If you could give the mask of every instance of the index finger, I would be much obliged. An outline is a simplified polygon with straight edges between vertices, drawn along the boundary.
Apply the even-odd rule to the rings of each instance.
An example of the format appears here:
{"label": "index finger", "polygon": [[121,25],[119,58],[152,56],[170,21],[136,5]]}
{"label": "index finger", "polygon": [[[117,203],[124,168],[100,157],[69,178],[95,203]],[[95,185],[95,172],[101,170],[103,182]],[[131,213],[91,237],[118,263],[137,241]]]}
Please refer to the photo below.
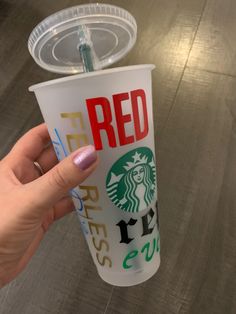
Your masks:
{"label": "index finger", "polygon": [[33,161],[35,161],[37,158],[45,148],[50,141],[50,137],[45,123],[44,123],[37,126],[30,130],[17,141],[12,150],[12,153],[17,155],[17,157],[24,157],[29,159]]}

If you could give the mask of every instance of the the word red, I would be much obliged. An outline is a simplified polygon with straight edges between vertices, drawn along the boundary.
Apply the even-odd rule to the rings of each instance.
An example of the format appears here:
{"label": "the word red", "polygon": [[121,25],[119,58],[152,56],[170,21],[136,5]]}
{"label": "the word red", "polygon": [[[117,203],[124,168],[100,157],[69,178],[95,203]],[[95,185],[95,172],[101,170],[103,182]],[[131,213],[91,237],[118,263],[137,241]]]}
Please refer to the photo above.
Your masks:
{"label": "the word red", "polygon": [[[126,145],[142,139],[147,136],[149,130],[146,97],[144,90],[138,89],[133,91],[112,95],[112,104],[106,97],[100,97],[88,99],[86,101],[89,118],[95,146],[97,150],[103,150],[103,143],[101,133],[105,131],[109,146],[114,147]],[[125,129],[126,124],[131,124],[126,128]],[[116,131],[117,129],[118,139],[116,137]],[[128,129],[130,134],[126,134]],[[126,106],[126,110],[124,110],[124,106]],[[112,112],[112,105],[114,109]],[[129,112],[125,114],[124,111]]]}

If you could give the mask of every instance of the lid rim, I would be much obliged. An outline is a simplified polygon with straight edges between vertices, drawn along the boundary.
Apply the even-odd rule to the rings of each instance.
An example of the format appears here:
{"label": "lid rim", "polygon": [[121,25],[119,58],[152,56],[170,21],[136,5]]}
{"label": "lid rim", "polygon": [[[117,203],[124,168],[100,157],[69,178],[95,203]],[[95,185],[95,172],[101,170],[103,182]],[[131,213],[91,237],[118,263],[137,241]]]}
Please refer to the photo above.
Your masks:
{"label": "lid rim", "polygon": [[[117,6],[98,3],[93,3],[89,4],[75,6],[58,11],[47,17],[34,28],[30,34],[28,41],[28,48],[31,55],[38,65],[39,65],[45,69],[40,62],[37,49],[42,48],[47,41],[51,39],[56,31],[60,34],[60,26],[68,24],[68,29],[70,29],[70,24],[77,20],[79,26],[80,23],[86,25],[86,19],[88,24],[95,24],[97,17],[98,23],[101,18],[101,22],[109,25],[113,24],[123,28],[129,35],[129,41],[126,46],[129,48],[125,54],[132,48],[136,40],[137,34],[137,24],[134,17],[126,10]],[[53,72],[60,73],[72,73],[69,66],[66,72],[66,65],[64,66],[64,70],[60,71],[60,66],[58,66],[58,70],[53,69]],[[50,62],[46,68],[46,69],[52,72]],[[41,45],[44,36],[47,40]],[[114,58],[115,62],[121,58],[119,55],[118,58]],[[112,64],[108,62],[107,65]],[[52,36],[49,36],[51,32]]]}
{"label": "lid rim", "polygon": [[[42,36],[47,34],[47,33],[52,31],[53,29],[53,27],[51,27],[47,29],[45,29],[45,33],[44,31],[40,36],[35,39],[35,42],[32,42],[33,40],[31,37],[31,34],[33,38],[34,33],[36,30],[37,27],[40,27],[38,26],[46,20],[44,20],[34,28],[29,37],[28,42],[28,47],[30,51],[34,49],[33,48],[41,38]],[[120,20],[128,24],[132,29],[133,24],[130,21],[123,18],[119,16],[115,16],[116,19],[119,20]],[[67,20],[66,20],[57,24],[57,26],[59,26],[65,24]],[[84,14],[83,19],[85,19],[92,16],[90,15],[85,15]],[[78,16],[75,17],[70,19],[70,21],[72,21],[78,19]],[[105,17],[104,16],[104,15],[100,14],[101,17]],[[106,15],[105,14],[106,17],[110,17],[112,16]],[[91,22],[91,24],[95,23],[96,22]],[[51,17],[50,16],[46,18],[46,19]],[[98,13],[97,16],[99,16],[100,15]],[[136,26],[136,31],[137,29],[137,24]],[[111,24],[115,24],[117,23],[113,23]],[[31,45],[31,41],[32,43]]]}
{"label": "lid rim", "polygon": [[140,65],[135,65],[120,67],[112,68],[108,69],[85,73],[72,75],[65,77],[55,79],[44,82],[38,83],[30,86],[28,89],[31,92],[35,92],[35,90],[50,86],[57,83],[65,83],[71,81],[71,80],[82,79],[86,78],[99,76],[104,75],[108,75],[114,73],[132,70],[148,69],[152,70],[157,67],[153,64],[138,64]]}

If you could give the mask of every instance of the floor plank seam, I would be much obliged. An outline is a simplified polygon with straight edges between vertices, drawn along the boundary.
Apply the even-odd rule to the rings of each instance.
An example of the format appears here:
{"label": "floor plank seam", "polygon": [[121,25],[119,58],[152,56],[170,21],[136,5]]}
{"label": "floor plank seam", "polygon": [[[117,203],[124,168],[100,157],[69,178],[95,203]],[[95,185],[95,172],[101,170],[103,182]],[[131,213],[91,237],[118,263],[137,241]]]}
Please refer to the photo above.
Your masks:
{"label": "floor plank seam", "polygon": [[167,124],[172,111],[175,105],[177,97],[182,80],[186,70],[190,55],[192,51],[195,40],[200,26],[201,21],[205,11],[208,0],[205,0],[199,19],[190,47],[185,63],[179,80],[174,97],[168,113],[167,116],[166,120],[162,129],[159,135],[159,141],[160,139],[162,134],[165,130]]}
{"label": "floor plank seam", "polygon": [[107,314],[107,312],[109,305],[110,305],[113,293],[115,287],[113,286],[108,300],[105,310],[104,309],[104,314]]}
{"label": "floor plank seam", "polygon": [[186,69],[195,70],[199,71],[200,72],[205,72],[210,74],[221,75],[232,78],[236,78],[236,73],[235,75],[227,73],[215,71],[202,68],[201,68],[194,66],[187,66]]}

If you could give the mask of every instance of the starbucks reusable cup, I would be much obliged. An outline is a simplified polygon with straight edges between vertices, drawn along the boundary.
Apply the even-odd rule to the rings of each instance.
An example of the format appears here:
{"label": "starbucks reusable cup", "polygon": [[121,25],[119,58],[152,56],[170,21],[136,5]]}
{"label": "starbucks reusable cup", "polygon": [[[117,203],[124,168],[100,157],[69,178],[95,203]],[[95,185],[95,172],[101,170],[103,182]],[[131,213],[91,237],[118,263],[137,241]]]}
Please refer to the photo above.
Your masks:
{"label": "starbucks reusable cup", "polygon": [[[30,87],[30,91],[34,91],[47,126],[57,157],[61,160],[80,147],[92,143],[98,152],[100,163],[95,172],[80,185],[71,191],[72,196],[91,255],[101,278],[112,285],[129,286],[143,282],[156,273],[160,263],[156,167],[152,105],[151,76],[153,65],[138,65],[97,71],[70,76],[38,84]],[[96,4],[71,8],[57,13],[50,25],[50,31],[46,23],[38,41],[34,38],[30,51],[42,51],[35,57],[40,65],[51,70],[64,73],[79,72],[83,67],[79,58],[73,50],[78,48],[74,42],[77,35],[72,30],[81,23],[89,28],[91,42],[86,48],[93,46],[95,59],[89,59],[92,54],[86,54],[85,59],[93,66],[92,62],[96,63],[95,68],[118,59],[131,48],[136,38],[135,21],[127,11],[116,7]],[[72,25],[68,21],[63,25],[64,17],[68,17],[68,11],[74,17]],[[57,15],[60,19],[62,28],[53,33],[53,25],[58,25]],[[108,52],[103,46],[101,51],[99,37],[103,45],[108,41]],[[121,50],[115,50],[122,40]],[[72,43],[72,47],[67,47],[65,52],[66,43]],[[133,37],[129,29],[133,29]],[[111,37],[117,39],[113,43]],[[58,45],[62,46],[57,52]]]}

